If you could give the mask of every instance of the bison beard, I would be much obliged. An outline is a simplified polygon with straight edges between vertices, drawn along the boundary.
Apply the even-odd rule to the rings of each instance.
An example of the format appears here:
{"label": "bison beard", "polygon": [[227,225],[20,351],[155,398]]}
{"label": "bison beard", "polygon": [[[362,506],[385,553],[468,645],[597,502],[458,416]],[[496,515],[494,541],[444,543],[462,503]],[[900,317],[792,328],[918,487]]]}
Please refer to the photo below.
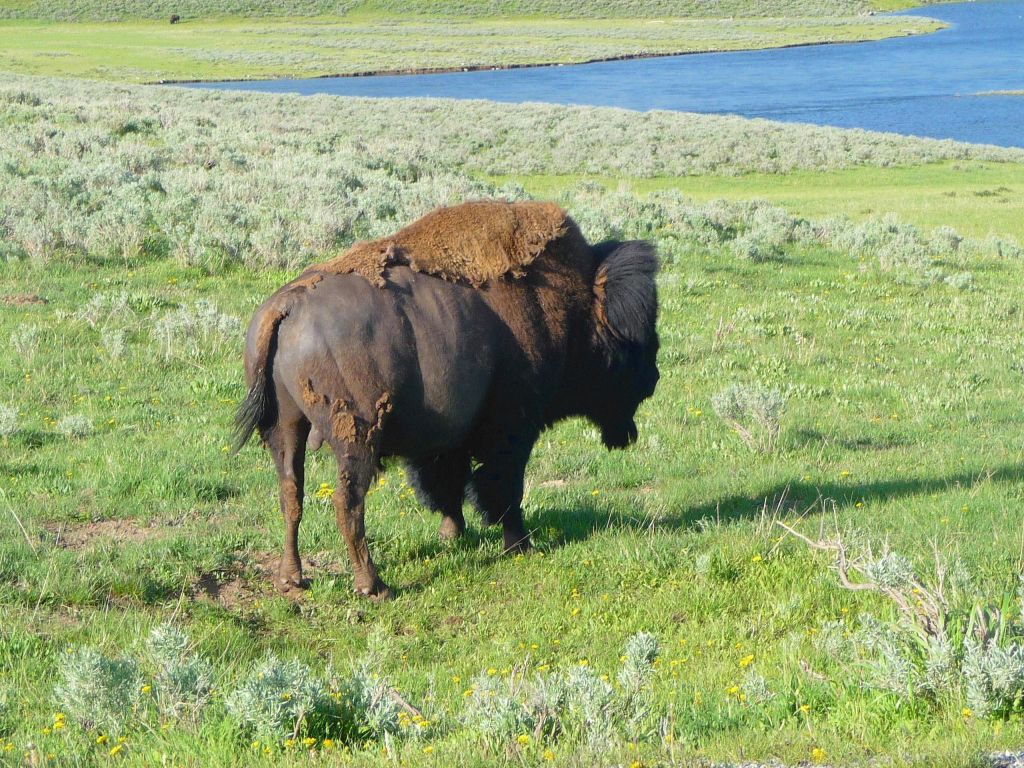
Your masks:
{"label": "bison beard", "polygon": [[338,525],[349,549],[356,591],[379,600],[392,594],[378,574],[365,538],[364,499],[383,456],[402,456],[420,501],[442,514],[441,537],[456,538],[466,529],[462,509],[467,491],[487,523],[502,523],[507,551],[530,547],[521,509],[525,466],[541,430],[561,419],[581,415],[599,426],[605,446],[622,449],[636,440],[635,411],[653,393],[658,379],[654,248],[642,241],[588,245],[565,211],[549,203],[479,201],[435,211],[389,238],[358,244],[341,256],[310,268],[267,300],[254,316],[248,330],[245,363],[249,391],[236,416],[238,450],[257,429],[275,460],[286,533],[277,586],[285,591],[303,585],[297,537],[303,510],[305,448],[328,442],[339,466],[333,499]]}

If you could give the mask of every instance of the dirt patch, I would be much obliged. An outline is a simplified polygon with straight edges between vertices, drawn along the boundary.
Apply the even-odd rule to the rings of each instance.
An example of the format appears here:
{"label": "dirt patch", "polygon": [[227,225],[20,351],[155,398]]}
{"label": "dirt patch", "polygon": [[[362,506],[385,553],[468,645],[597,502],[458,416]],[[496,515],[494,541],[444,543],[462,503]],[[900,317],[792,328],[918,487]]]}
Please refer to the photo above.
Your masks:
{"label": "dirt patch", "polygon": [[54,545],[76,551],[88,548],[95,542],[101,540],[108,540],[118,543],[138,543],[158,538],[166,533],[166,527],[157,525],[144,525],[131,518],[125,518],[77,524],[59,523],[48,523],[44,527],[54,538]]}
{"label": "dirt patch", "polygon": [[0,303],[12,306],[45,305],[49,303],[49,300],[38,295],[34,294],[16,294],[0,296]]}
{"label": "dirt patch", "polygon": [[[202,573],[193,584],[191,595],[193,600],[216,604],[228,610],[240,610],[249,607],[258,599],[278,594],[296,602],[302,602],[307,591],[303,589],[293,589],[282,591],[276,589],[276,579],[280,562],[280,554],[276,552],[257,552],[243,557],[226,571]],[[306,583],[328,575],[337,575],[347,579],[346,571],[337,562],[331,562],[324,554],[303,558],[303,572]]]}
{"label": "dirt patch", "polygon": [[201,575],[193,586],[191,596],[193,600],[217,604],[228,610],[238,610],[252,603],[259,596],[260,591],[251,587],[239,575],[231,574],[218,574],[209,572]]}

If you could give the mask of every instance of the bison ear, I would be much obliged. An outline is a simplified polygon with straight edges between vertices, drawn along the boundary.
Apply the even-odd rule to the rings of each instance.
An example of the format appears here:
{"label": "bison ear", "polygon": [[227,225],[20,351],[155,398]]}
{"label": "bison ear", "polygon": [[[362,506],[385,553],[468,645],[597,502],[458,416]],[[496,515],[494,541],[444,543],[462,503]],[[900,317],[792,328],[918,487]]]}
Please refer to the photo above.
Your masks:
{"label": "bison ear", "polygon": [[628,344],[642,345],[647,343],[653,333],[656,320],[657,302],[655,278],[658,268],[658,261],[655,247],[647,241],[605,242],[593,248],[600,260],[593,285],[595,321],[598,335],[612,351]]}

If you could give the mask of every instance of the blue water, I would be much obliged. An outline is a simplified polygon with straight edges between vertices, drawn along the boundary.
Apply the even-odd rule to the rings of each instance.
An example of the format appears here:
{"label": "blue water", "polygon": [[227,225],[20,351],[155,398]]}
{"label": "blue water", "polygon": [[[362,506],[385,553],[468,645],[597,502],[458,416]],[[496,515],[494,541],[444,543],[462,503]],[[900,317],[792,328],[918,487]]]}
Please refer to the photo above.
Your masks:
{"label": "blue water", "polygon": [[916,12],[952,23],[953,28],[933,34],[872,42],[731,53],[702,54],[567,66],[438,74],[284,80],[202,84],[195,87],[378,97],[443,97],[613,106],[639,110],[660,109],[723,114],[859,128],[1024,148],[1024,96],[978,96],[983,91],[1024,90],[1024,0],[997,0],[934,6]]}

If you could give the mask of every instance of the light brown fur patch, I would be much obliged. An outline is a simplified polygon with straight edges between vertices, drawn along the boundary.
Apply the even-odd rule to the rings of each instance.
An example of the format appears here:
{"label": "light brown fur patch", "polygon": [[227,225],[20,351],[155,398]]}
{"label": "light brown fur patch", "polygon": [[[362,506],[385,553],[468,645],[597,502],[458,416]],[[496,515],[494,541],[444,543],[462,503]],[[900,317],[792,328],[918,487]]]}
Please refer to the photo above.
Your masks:
{"label": "light brown fur patch", "polygon": [[285,310],[276,310],[268,312],[262,316],[257,336],[255,347],[258,351],[258,356],[254,363],[252,374],[254,379],[262,374],[266,368],[270,344],[278,326],[288,313],[286,308]]}
{"label": "light brown fur patch", "polygon": [[303,401],[308,407],[312,408],[326,403],[326,396],[316,393],[313,387],[311,379],[307,378],[301,385],[301,392]]}
{"label": "light brown fur patch", "polygon": [[595,313],[597,324],[602,329],[612,330],[607,315],[607,295],[606,286],[608,279],[607,273],[603,268],[599,270],[593,286],[593,290],[595,297]]}
{"label": "light brown fur patch", "polygon": [[332,433],[335,439],[355,444],[358,440],[358,424],[355,416],[344,401],[336,400],[331,406],[331,415]]}
{"label": "light brown fur patch", "polygon": [[557,204],[541,202],[474,201],[433,211],[390,237],[357,243],[346,253],[311,267],[306,271],[333,274],[358,273],[379,288],[385,285],[384,275],[388,267],[401,265],[451,281],[463,280],[477,286],[503,275],[524,276],[527,267],[547,248],[549,243],[565,234],[568,227],[568,214]]}
{"label": "light brown fur patch", "polygon": [[375,405],[375,421],[368,429],[366,435],[366,443],[370,444],[375,436],[382,430],[384,421],[387,416],[393,409],[393,405],[389,393],[385,392],[377,401]]}

